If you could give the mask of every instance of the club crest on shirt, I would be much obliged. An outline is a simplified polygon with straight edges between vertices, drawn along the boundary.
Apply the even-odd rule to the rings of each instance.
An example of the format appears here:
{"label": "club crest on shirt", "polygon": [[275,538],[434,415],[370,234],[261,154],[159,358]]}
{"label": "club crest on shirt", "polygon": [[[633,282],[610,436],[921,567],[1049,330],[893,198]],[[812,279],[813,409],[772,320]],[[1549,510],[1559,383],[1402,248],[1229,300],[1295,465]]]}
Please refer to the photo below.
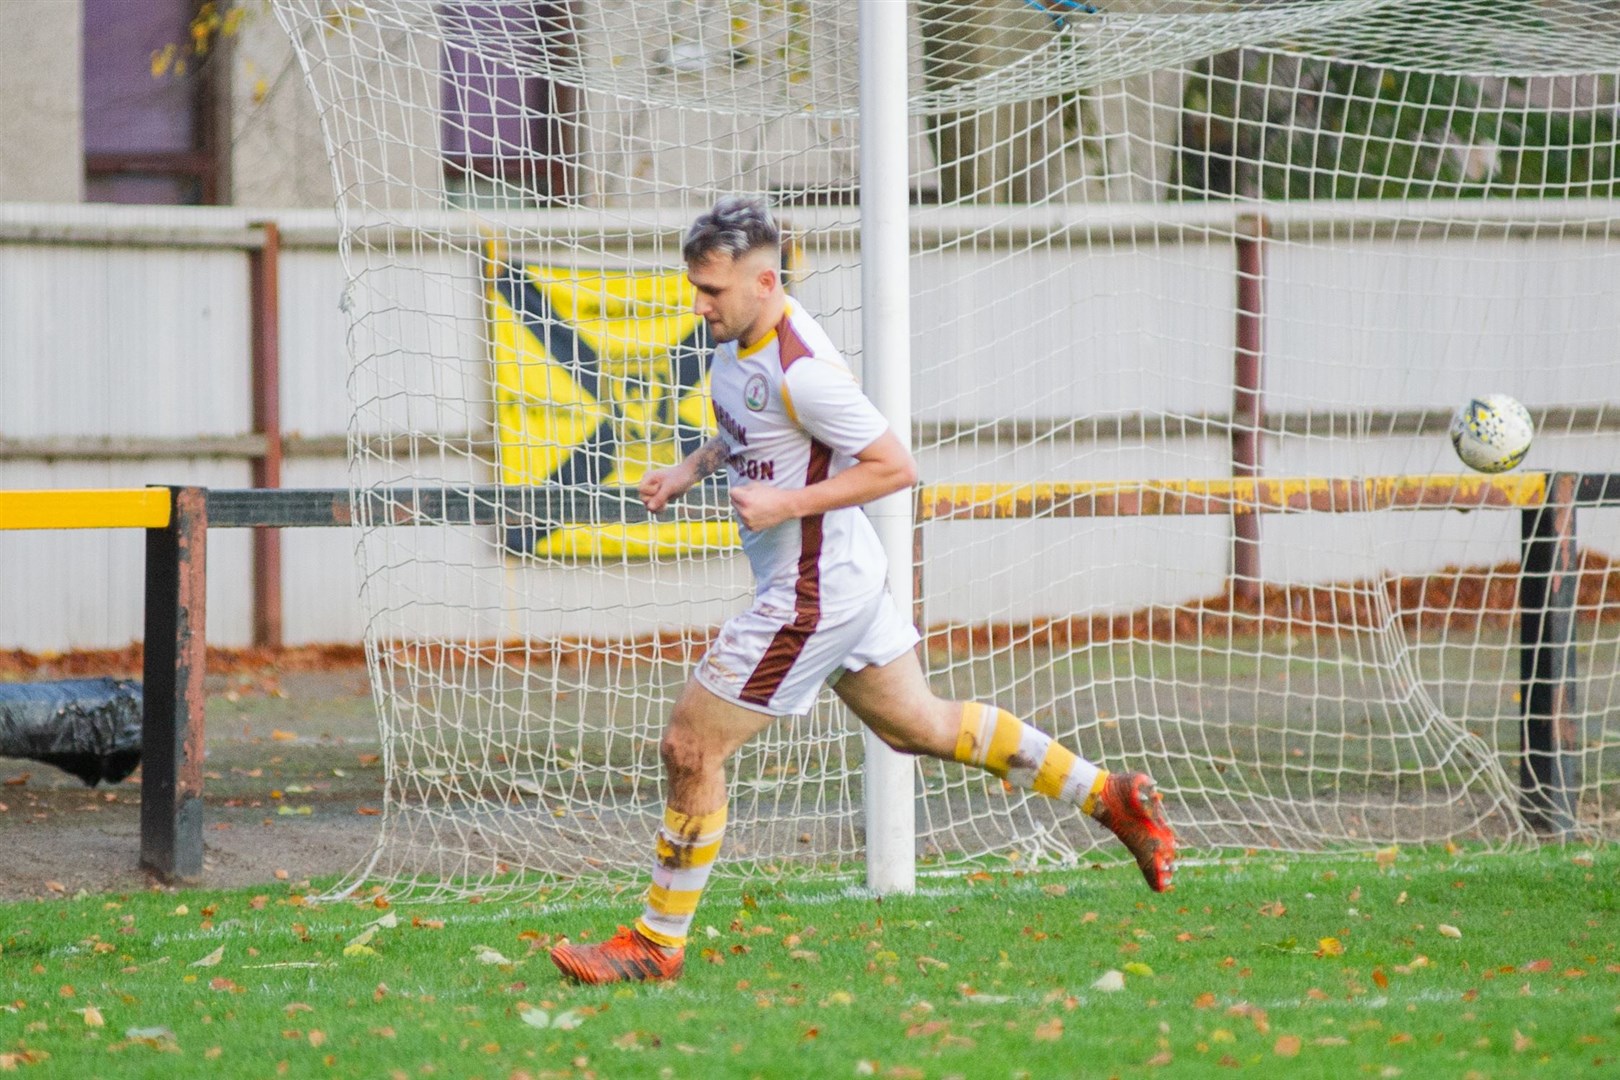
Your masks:
{"label": "club crest on shirt", "polygon": [[762,374],[754,373],[745,383],[743,396],[746,407],[751,411],[757,412],[764,409],[768,401],[768,384],[766,378]]}

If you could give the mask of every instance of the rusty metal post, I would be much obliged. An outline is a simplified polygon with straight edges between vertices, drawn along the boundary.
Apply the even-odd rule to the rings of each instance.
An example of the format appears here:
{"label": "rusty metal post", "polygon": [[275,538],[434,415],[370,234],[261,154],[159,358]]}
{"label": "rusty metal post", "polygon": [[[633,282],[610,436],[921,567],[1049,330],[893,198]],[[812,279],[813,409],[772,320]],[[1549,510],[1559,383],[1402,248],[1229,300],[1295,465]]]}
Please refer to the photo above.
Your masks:
{"label": "rusty metal post", "polygon": [[141,864],[168,882],[191,883],[201,879],[203,856],[202,815],[206,595],[207,492],[201,487],[174,487],[172,520],[167,528],[147,530],[142,753]]}
{"label": "rusty metal post", "polygon": [[1577,473],[1552,473],[1549,480],[1545,504],[1521,511],[1521,569],[1519,592],[1521,627],[1521,811],[1527,823],[1538,832],[1560,838],[1576,829],[1576,801],[1581,786],[1580,727],[1577,711],[1577,667],[1574,633],[1578,578],[1576,532]]}
{"label": "rusty metal post", "polygon": [[[281,487],[283,451],[280,411],[279,345],[279,230],[275,221],[258,224],[264,235],[261,245],[249,252],[250,276],[252,412],[253,431],[264,439],[264,453],[252,460],[251,483],[253,488],[272,489]],[[279,647],[283,640],[283,611],[281,535],[278,529],[263,527],[254,529],[252,551],[253,642],[258,646]]]}
{"label": "rusty metal post", "polygon": [[[1246,478],[1259,477],[1261,466],[1261,431],[1263,420],[1263,331],[1265,276],[1264,260],[1265,218],[1255,214],[1244,214],[1238,219],[1234,237],[1237,270],[1234,378],[1234,395],[1231,432],[1232,468],[1234,477]],[[1261,597],[1260,516],[1255,507],[1241,513],[1234,505],[1231,589],[1233,601],[1258,605]]]}

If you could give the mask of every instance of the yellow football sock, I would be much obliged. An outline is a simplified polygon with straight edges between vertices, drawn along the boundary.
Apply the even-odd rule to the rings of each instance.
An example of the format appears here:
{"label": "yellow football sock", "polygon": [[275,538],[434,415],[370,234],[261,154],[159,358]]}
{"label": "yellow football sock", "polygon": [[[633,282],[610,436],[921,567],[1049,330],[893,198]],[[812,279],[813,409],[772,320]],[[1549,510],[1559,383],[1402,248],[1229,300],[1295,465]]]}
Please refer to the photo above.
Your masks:
{"label": "yellow football sock", "polygon": [[721,846],[727,815],[726,806],[716,810],[702,815],[691,815],[666,807],[663,825],[658,834],[652,884],[648,891],[645,911],[636,924],[636,931],[664,948],[684,947],[697,905]]}
{"label": "yellow football sock", "polygon": [[1085,813],[1092,814],[1107,773],[1008,712],[992,706],[969,702],[963,705],[962,720],[954,755],[956,761],[981,767],[1017,787],[1080,806]]}

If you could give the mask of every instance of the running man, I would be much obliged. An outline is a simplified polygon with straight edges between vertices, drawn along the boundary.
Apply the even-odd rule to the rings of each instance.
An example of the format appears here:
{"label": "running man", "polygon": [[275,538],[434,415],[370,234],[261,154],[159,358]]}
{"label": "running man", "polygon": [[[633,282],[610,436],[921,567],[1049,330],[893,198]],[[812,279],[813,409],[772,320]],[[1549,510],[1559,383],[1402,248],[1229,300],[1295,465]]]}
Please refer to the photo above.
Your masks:
{"label": "running man", "polygon": [[917,482],[913,458],[862,391],[822,327],[783,291],[780,232],[763,200],[731,196],[697,218],[683,245],[695,308],[717,344],[711,362],[712,402],[719,433],[674,468],[647,473],[638,490],[645,507],[655,513],[721,468],[728,469],[730,499],[757,585],[753,607],[727,621],[676,704],[660,743],[668,797],[644,912],[631,928],[600,944],[563,944],[550,954],[565,976],[584,983],[673,979],[681,973],[689,926],[721,844],[727,813],[726,761],[776,717],[805,713],[827,680],[853,713],[894,750],[975,765],[1016,786],[1076,805],[1120,838],[1153,890],[1170,888],[1176,843],[1151,778],[1142,773],[1109,774],[996,706],[941,700],[929,690],[916,651],[920,634],[899,614],[886,589],[887,559],[862,506]]}

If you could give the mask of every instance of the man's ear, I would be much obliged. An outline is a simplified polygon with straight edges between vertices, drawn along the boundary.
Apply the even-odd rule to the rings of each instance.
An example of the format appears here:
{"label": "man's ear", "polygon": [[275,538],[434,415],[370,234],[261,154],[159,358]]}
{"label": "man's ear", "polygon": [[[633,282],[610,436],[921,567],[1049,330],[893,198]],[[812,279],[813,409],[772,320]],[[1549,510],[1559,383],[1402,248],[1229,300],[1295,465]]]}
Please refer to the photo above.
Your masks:
{"label": "man's ear", "polygon": [[768,294],[774,290],[780,279],[779,271],[772,266],[763,266],[756,276],[756,282],[761,292]]}

